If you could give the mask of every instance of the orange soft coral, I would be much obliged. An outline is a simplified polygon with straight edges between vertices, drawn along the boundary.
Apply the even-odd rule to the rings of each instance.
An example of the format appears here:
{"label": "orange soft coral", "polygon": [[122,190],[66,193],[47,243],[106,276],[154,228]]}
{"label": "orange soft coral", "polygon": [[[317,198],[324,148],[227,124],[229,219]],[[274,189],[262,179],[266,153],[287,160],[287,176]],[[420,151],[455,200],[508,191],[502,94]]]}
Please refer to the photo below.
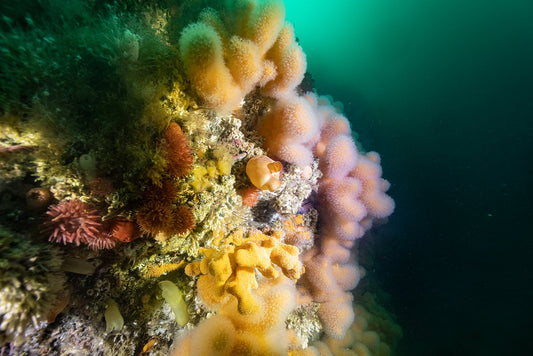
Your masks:
{"label": "orange soft coral", "polygon": [[285,8],[282,0],[270,0],[268,1],[247,1],[234,3],[230,2],[223,17],[212,9],[206,9],[200,14],[198,22],[189,25],[182,31],[179,41],[179,51],[189,80],[196,91],[207,105],[219,111],[228,112],[239,106],[245,95],[259,86],[264,88],[264,95],[280,98],[292,92],[303,79],[306,68],[305,54],[295,39],[292,25],[285,23]]}

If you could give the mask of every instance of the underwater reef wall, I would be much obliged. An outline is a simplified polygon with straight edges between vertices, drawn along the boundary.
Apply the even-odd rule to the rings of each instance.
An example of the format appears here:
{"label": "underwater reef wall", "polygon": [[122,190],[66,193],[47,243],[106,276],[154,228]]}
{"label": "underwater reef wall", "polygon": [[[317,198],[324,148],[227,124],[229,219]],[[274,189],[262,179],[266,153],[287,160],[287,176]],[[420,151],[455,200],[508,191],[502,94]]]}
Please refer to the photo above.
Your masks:
{"label": "underwater reef wall", "polygon": [[387,193],[390,185],[382,176],[380,155],[360,147],[340,104],[315,92],[306,69],[306,58],[286,17],[282,0],[168,1],[149,3],[131,1],[97,2],[26,1],[19,5],[0,5],[3,15],[0,24],[0,265],[0,338],[2,354],[189,355],[392,355],[402,330],[374,295],[357,286],[366,274],[357,244],[373,226],[384,222],[394,209],[394,202]]}

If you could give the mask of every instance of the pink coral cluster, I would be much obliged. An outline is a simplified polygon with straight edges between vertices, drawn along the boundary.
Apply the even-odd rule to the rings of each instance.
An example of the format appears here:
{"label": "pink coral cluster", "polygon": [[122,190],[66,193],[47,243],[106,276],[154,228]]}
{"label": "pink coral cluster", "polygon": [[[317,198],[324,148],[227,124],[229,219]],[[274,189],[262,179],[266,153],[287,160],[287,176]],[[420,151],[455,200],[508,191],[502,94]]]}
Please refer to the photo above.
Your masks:
{"label": "pink coral cluster", "polygon": [[107,233],[103,226],[101,216],[96,213],[96,211],[90,210],[87,204],[78,199],[64,200],[57,204],[50,207],[46,213],[47,215],[44,232],[50,233],[49,241],[66,244],[74,243],[78,246],[82,244],[88,245],[88,247],[95,250],[100,249],[109,249],[114,247],[116,243],[115,239],[111,234]]}
{"label": "pink coral cluster", "polygon": [[351,130],[349,122],[329,98],[309,93],[302,97],[294,93],[277,101],[272,110],[264,115],[258,123],[258,132],[265,137],[265,146],[273,156],[289,163],[304,167],[310,164],[315,158],[319,158],[319,168],[323,175],[320,181],[318,196],[320,223],[320,231],[317,244],[303,256],[306,272],[299,283],[310,293],[312,300],[321,304],[318,314],[321,319],[325,332],[331,337],[342,338],[353,321],[352,295],[348,292],[357,286],[362,272],[354,260],[350,258],[350,251],[358,238],[362,237],[371,226],[374,220],[384,218],[390,215],[394,209],[394,201],[385,193],[391,185],[381,177],[380,157],[376,152],[363,153],[359,151],[351,135]]}
{"label": "pink coral cluster", "polygon": [[[305,55],[295,39],[293,27],[284,21],[284,6],[281,0],[241,0],[227,2],[228,7],[221,17],[215,10],[206,9],[199,15],[199,21],[188,26],[183,30],[179,43],[180,56],[192,86],[207,105],[219,112],[225,113],[239,106],[247,93],[258,88],[261,94],[277,99],[258,120],[257,132],[265,138],[264,146],[270,157],[311,171],[312,162],[319,159],[319,168],[323,175],[318,188],[319,232],[316,244],[301,257],[306,271],[299,281],[298,304],[314,301],[321,305],[318,313],[325,331],[331,337],[342,339],[354,320],[351,290],[355,288],[364,272],[357,264],[350,252],[356,240],[364,235],[376,219],[386,218],[394,209],[394,202],[386,193],[390,184],[381,177],[380,159],[378,153],[361,153],[351,135],[350,123],[342,114],[342,109],[328,98],[311,93],[301,96],[296,93],[296,86],[301,82],[306,68]],[[198,328],[203,332],[184,337],[179,343],[193,354],[261,354],[258,347],[266,342],[251,336],[250,331],[239,326],[241,319],[228,317],[221,308],[216,316],[202,322]],[[255,264],[235,264],[236,257],[229,258],[227,253],[226,262],[217,264],[211,262],[197,265],[199,271],[204,270],[198,281],[199,294],[211,296],[203,299],[206,304],[224,304],[213,292],[216,279],[208,273],[210,267],[225,275],[224,286],[233,270],[248,276],[239,286],[243,291],[263,282],[255,280]],[[242,313],[247,314],[242,324],[264,327],[264,320],[256,325],[247,319],[255,313]],[[308,245],[306,239],[288,235],[295,244]],[[260,259],[256,253],[250,260]]]}
{"label": "pink coral cluster", "polygon": [[266,113],[258,122],[258,132],[265,137],[265,147],[271,155],[284,161],[303,167],[309,165],[315,157],[320,159],[319,167],[323,175],[320,184],[319,195],[320,211],[324,225],[323,230],[334,230],[338,238],[349,241],[359,238],[371,227],[374,219],[384,218],[390,215],[394,209],[394,201],[385,193],[391,185],[381,177],[380,157],[376,152],[361,153],[352,138],[349,122],[327,98],[310,93],[302,97],[294,93],[282,99],[278,100],[270,112]]}
{"label": "pink coral cluster", "polygon": [[315,300],[321,303],[319,314],[327,334],[336,338],[342,338],[353,321],[352,296],[347,292],[356,287],[361,276],[362,272],[354,261],[350,259],[350,251],[356,239],[362,237],[371,226],[374,219],[387,217],[394,211],[394,202],[386,193],[390,185],[386,180],[382,179],[379,155],[374,152],[365,154],[359,151],[352,137],[348,121],[332,106],[327,98],[318,98],[308,94],[308,99],[314,106],[321,123],[321,135],[314,149],[315,154],[320,160],[319,167],[323,174],[319,188],[319,209],[321,220],[320,240],[317,248],[308,252],[304,257],[307,272],[304,281],[308,285]]}
{"label": "pink coral cluster", "polygon": [[313,156],[312,147],[319,135],[319,123],[311,105],[303,98],[293,94],[276,102],[272,110],[263,116],[258,123],[258,133],[265,137],[264,147],[277,158],[290,163],[303,167],[309,165],[313,160]]}

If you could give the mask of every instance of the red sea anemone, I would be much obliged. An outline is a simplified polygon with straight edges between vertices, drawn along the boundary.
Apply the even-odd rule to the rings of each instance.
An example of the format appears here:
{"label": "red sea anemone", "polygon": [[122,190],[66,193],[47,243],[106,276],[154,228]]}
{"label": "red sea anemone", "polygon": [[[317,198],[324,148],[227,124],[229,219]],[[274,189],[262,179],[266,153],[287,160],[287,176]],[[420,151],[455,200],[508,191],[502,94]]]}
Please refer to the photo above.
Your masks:
{"label": "red sea anemone", "polygon": [[153,235],[157,235],[158,233],[167,231],[167,227],[172,218],[172,212],[171,205],[167,204],[161,204],[160,202],[153,200],[148,200],[137,212],[136,219],[143,232]]}
{"label": "red sea anemone", "polygon": [[49,241],[66,244],[73,243],[77,245],[84,244],[93,249],[108,249],[114,247],[116,241],[110,234],[106,233],[102,225],[102,218],[94,211],[89,209],[87,204],[78,199],[64,200],[56,205],[51,206],[47,212],[47,221],[44,223],[46,227],[44,231],[50,233]]}
{"label": "red sea anemone", "polygon": [[111,235],[116,239],[123,242],[130,242],[134,240],[140,236],[141,232],[139,227],[136,222],[130,220],[124,219],[111,220],[110,224],[111,226],[109,230]]}
{"label": "red sea anemone", "polygon": [[151,185],[147,190],[144,195],[144,199],[148,201],[156,201],[162,204],[171,204],[174,200],[178,194],[178,190],[175,185],[170,179],[165,179],[161,181],[161,186]]}

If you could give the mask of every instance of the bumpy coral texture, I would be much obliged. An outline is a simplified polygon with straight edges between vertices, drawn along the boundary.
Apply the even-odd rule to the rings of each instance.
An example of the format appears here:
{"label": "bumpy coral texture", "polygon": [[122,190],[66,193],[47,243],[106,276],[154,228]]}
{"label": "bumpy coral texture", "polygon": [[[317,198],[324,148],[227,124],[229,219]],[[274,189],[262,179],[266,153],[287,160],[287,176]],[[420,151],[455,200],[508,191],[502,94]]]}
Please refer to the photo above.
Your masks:
{"label": "bumpy coral texture", "polygon": [[302,81],[306,68],[305,56],[300,46],[296,43],[292,26],[284,22],[285,12],[284,3],[280,0],[264,0],[260,1],[241,0],[230,1],[223,22],[216,11],[210,8],[201,12],[199,21],[186,27],[182,33],[179,43],[180,54],[189,78],[198,94],[203,98],[208,105],[220,111],[230,111],[239,105],[244,96],[257,86],[261,87],[265,95],[281,97],[292,91]]}
{"label": "bumpy coral texture", "polygon": [[194,329],[179,336],[175,343],[171,356],[184,355],[206,356],[217,355],[287,355],[289,342],[288,337],[288,331],[285,326],[285,321],[290,313],[295,309],[296,305],[295,297],[297,293],[294,281],[280,274],[277,278],[260,280],[254,294],[260,308],[254,313],[250,315],[241,314],[236,300],[227,299],[220,305],[216,314],[204,320]]}
{"label": "bumpy coral texture", "polygon": [[312,146],[319,136],[320,132],[319,123],[311,105],[303,98],[293,93],[286,97],[277,101],[271,111],[262,116],[259,121],[257,129],[259,134],[265,137],[264,147],[275,157],[287,162],[303,167],[309,165],[313,160]]}
{"label": "bumpy coral texture", "polygon": [[201,249],[201,253],[207,256],[200,261],[190,263],[186,268],[186,273],[191,276],[200,275],[201,284],[206,278],[215,283],[208,289],[202,290],[201,297],[204,301],[216,301],[228,293],[237,299],[239,313],[248,315],[255,313],[259,310],[260,306],[253,292],[258,286],[256,270],[265,278],[277,278],[280,274],[279,269],[286,276],[294,280],[298,279],[303,272],[302,265],[298,257],[298,248],[281,243],[277,238],[265,235],[258,232],[252,232],[248,238],[244,239],[241,232],[228,237],[226,244],[217,249]]}
{"label": "bumpy coral texture", "polygon": [[17,344],[23,342],[26,338],[26,332],[46,326],[49,313],[54,309],[54,304],[63,287],[65,276],[60,270],[62,259],[55,246],[37,242],[30,236],[24,236],[15,234],[0,226],[0,343],[11,342]]}
{"label": "bumpy coral texture", "polygon": [[299,283],[310,292],[313,301],[322,304],[318,314],[322,322],[326,334],[335,338],[342,338],[354,319],[353,311],[351,307],[352,297],[349,291],[355,288],[362,274],[355,262],[349,260],[350,250],[358,239],[372,226],[374,220],[384,218],[391,214],[394,208],[394,202],[386,193],[390,185],[381,177],[380,156],[372,152],[365,154],[360,152],[351,136],[351,130],[348,121],[332,103],[328,98],[309,93],[302,97],[294,93],[275,103],[271,111],[261,117],[258,124],[258,132],[265,137],[265,146],[273,156],[293,164],[304,166],[309,165],[314,158],[319,158],[319,168],[323,175],[319,182],[318,201],[320,228],[315,247],[305,253],[303,260],[306,272]]}
{"label": "bumpy coral texture", "polygon": [[392,318],[380,305],[370,305],[374,310],[369,311],[359,304],[355,306],[353,311],[355,316],[354,321],[347,331],[344,337],[340,339],[333,338],[328,336],[320,341],[311,343],[313,345],[304,350],[298,350],[290,355],[293,356],[306,355],[306,350],[311,355],[381,355],[385,356],[392,355],[397,342],[402,334],[401,328],[396,324]]}
{"label": "bumpy coral texture", "polygon": [[[386,218],[394,209],[394,202],[386,193],[391,185],[382,178],[379,154],[362,152],[353,139],[349,122],[342,114],[341,107],[326,97],[320,97],[312,93],[298,95],[295,90],[305,71],[305,56],[295,41],[292,26],[283,23],[284,11],[281,1],[257,1],[238,0],[228,1],[229,7],[223,22],[214,10],[205,10],[200,16],[200,21],[184,29],[180,42],[180,52],[192,85],[210,107],[220,112],[227,112],[239,104],[245,94],[257,86],[261,87],[261,93],[276,99],[258,119],[257,132],[265,138],[264,147],[272,158],[304,168],[319,160],[319,168],[323,175],[319,182],[318,194],[319,230],[313,247],[300,257],[305,267],[305,273],[298,283],[307,298],[320,305],[318,313],[324,331],[330,339],[344,339],[355,318],[350,291],[356,287],[364,272],[350,254],[356,240],[364,235],[376,220]],[[213,352],[214,340],[225,340],[220,354],[249,354],[260,353],[261,347],[266,341],[265,337],[258,339],[246,329],[238,329],[244,315],[254,320],[262,309],[260,289],[278,276],[273,273],[280,267],[286,276],[291,276],[291,270],[284,263],[294,267],[294,262],[286,256],[298,256],[299,250],[292,245],[296,252],[273,257],[272,240],[262,238],[245,240],[241,238],[215,249],[202,249],[205,259],[190,264],[185,268],[189,276],[200,275],[197,283],[198,295],[207,308],[218,313],[211,322],[203,322],[202,329],[216,330],[215,325],[228,324],[227,330],[234,331],[223,317],[225,308],[232,303],[238,312],[231,315],[230,320],[237,333],[231,337],[225,333],[205,331],[211,336],[202,340],[206,344],[194,342],[195,334],[183,338],[179,343],[189,350],[194,345],[213,345],[209,349]],[[299,278],[303,269],[299,268],[295,275]],[[266,278],[258,278],[256,271]]]}
{"label": "bumpy coral texture", "polygon": [[48,215],[44,231],[50,233],[49,241],[66,244],[72,243],[78,246],[84,244],[93,249],[109,249],[115,246],[116,240],[103,228],[101,216],[97,214],[95,210],[90,210],[89,206],[77,198],[72,200],[64,200],[57,204],[50,207],[46,214]]}

